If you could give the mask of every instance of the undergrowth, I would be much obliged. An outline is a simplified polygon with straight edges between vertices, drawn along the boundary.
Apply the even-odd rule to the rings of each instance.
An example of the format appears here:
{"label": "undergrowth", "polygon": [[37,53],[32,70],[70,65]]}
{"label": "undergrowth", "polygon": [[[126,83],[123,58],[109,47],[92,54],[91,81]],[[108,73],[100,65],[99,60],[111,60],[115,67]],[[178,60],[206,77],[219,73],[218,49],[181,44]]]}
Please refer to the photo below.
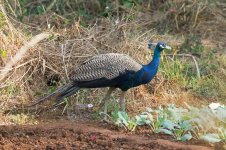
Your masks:
{"label": "undergrowth", "polygon": [[[174,80],[178,82],[180,87],[186,90],[190,90],[194,93],[202,97],[212,99],[219,100],[224,102],[226,97],[224,90],[226,90],[225,81],[226,83],[225,72],[226,74],[225,59],[225,55],[221,55],[212,52],[209,48],[204,46],[199,40],[195,42],[194,43],[193,38],[190,42],[190,37],[188,37],[180,47],[181,50],[174,49],[175,53],[169,56],[163,54],[162,62],[160,66],[160,73],[165,79]],[[192,57],[187,57],[186,52],[190,52],[197,62],[197,67]],[[199,77],[197,70],[199,71],[200,75]]]}
{"label": "undergrowth", "polygon": [[[113,121],[120,127],[124,127],[127,130],[131,131],[135,131],[138,126],[144,126],[144,125],[148,126],[150,131],[156,133],[164,133],[173,136],[176,140],[185,141],[189,140],[193,138],[197,139],[201,139],[210,142],[218,142],[222,141],[226,144],[226,113],[226,108],[224,105],[220,105],[211,107],[202,106],[201,108],[198,108],[187,105],[187,108],[177,107],[173,104],[169,104],[168,106],[164,107],[160,107],[156,109],[147,108],[146,111],[134,117],[128,117],[127,113],[123,111],[119,111],[117,106],[111,116]],[[217,105],[217,103],[213,103],[210,105]]]}
{"label": "undergrowth", "polygon": [[[206,0],[193,2],[184,0],[180,1],[163,1],[151,0],[147,1],[137,0],[123,0],[113,1],[105,0],[83,1],[65,0],[55,1],[9,0],[1,4],[0,19],[1,30],[0,31],[0,63],[1,71],[18,51],[34,35],[40,32],[46,31],[51,32],[52,36],[31,48],[24,58],[12,67],[5,80],[1,82],[0,88],[2,112],[6,109],[11,109],[14,104],[28,103],[52,91],[64,83],[68,82],[68,75],[73,68],[78,66],[85,60],[96,54],[115,52],[128,54],[142,64],[149,62],[152,56],[152,51],[148,50],[147,44],[150,40],[154,44],[158,41],[164,41],[169,45],[173,47],[173,51],[169,51],[163,54],[158,75],[158,79],[154,79],[151,83],[143,87],[134,89],[127,95],[129,112],[141,112],[146,106],[155,105],[156,107],[173,102],[180,105],[185,101],[190,104],[199,105],[204,101],[208,100],[225,102],[226,98],[226,67],[225,56],[223,52],[225,45],[225,8],[225,3],[223,0],[217,1]],[[80,90],[77,95],[73,96],[66,108],[71,110],[79,104],[92,103],[95,109],[101,108],[101,99],[104,95],[105,90],[99,89],[85,90]],[[188,54],[193,56],[198,63],[198,69],[195,65],[193,57],[188,57],[182,54]],[[179,133],[175,137],[183,136],[183,132],[174,130]],[[134,119],[129,126],[132,130],[134,127]],[[159,124],[153,124],[151,128],[159,128]],[[112,99],[117,99],[118,95],[116,93]],[[197,70],[201,73],[199,77]],[[52,79],[54,83],[49,84]]]}

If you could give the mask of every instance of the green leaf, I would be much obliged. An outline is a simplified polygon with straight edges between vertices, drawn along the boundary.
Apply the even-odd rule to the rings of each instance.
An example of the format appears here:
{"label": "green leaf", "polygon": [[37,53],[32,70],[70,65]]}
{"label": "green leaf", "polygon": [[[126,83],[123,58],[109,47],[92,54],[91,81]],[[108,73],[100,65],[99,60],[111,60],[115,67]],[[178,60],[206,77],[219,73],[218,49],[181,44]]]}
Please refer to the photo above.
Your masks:
{"label": "green leaf", "polygon": [[220,142],[221,140],[218,134],[214,133],[209,133],[205,135],[204,135],[201,137],[199,138],[201,139],[208,142],[213,143]]}
{"label": "green leaf", "polygon": [[182,136],[180,138],[181,141],[186,141],[192,139],[192,136],[190,132],[186,134],[185,134]]}
{"label": "green leaf", "polygon": [[139,125],[143,125],[146,124],[146,117],[138,116],[135,117],[137,121],[135,122]]}
{"label": "green leaf", "polygon": [[172,131],[165,129],[161,128],[154,131],[157,133],[161,133],[159,132],[164,133],[169,135],[173,135]]}
{"label": "green leaf", "polygon": [[41,14],[45,11],[43,6],[37,6],[36,9],[38,14]]}
{"label": "green leaf", "polygon": [[225,141],[226,141],[226,128],[221,127],[219,128],[218,129],[219,134],[218,134],[220,138],[221,139]]}
{"label": "green leaf", "polygon": [[175,127],[178,127],[178,125],[169,120],[164,120],[161,125],[163,128],[166,128],[170,130],[174,130]]}
{"label": "green leaf", "polygon": [[133,119],[129,120],[128,124],[128,128],[130,131],[134,131],[137,125],[136,120],[135,118],[131,118]]}
{"label": "green leaf", "polygon": [[175,128],[174,133],[176,137],[181,137],[184,132],[184,130],[180,129],[176,129]]}
{"label": "green leaf", "polygon": [[221,107],[219,107],[215,110],[215,114],[218,115],[216,116],[222,120],[225,120],[226,122],[226,108],[219,106]]}
{"label": "green leaf", "polygon": [[187,120],[180,122],[179,125],[181,128],[182,129],[186,131],[193,129],[192,128],[191,122]]}
{"label": "green leaf", "polygon": [[119,118],[122,122],[124,124],[127,126],[128,126],[128,117],[127,113],[123,111],[119,111],[118,114]]}
{"label": "green leaf", "polygon": [[144,112],[139,115],[135,116],[136,122],[138,125],[150,124],[153,123],[153,118],[152,114],[147,112]]}

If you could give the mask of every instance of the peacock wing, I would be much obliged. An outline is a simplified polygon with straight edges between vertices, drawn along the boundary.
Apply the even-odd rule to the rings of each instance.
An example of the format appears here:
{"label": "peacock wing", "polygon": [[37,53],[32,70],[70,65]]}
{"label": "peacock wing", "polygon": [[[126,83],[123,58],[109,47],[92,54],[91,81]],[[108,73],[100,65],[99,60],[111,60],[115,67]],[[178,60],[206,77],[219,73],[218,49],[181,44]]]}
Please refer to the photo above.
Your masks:
{"label": "peacock wing", "polygon": [[127,55],[123,54],[111,53],[107,54],[103,54],[95,56],[90,59],[86,61],[78,68],[73,70],[71,75],[70,78],[72,81],[78,82],[91,81],[99,79],[105,79],[110,80],[115,78],[128,72],[136,72],[142,68],[142,65],[138,63],[133,59]]}

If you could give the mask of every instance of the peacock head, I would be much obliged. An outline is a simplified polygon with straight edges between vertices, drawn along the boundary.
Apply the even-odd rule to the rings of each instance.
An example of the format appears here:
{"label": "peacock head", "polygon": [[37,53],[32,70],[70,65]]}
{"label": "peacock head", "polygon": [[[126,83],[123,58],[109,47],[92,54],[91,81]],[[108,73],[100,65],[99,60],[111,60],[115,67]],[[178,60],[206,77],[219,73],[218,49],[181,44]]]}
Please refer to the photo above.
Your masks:
{"label": "peacock head", "polygon": [[[164,50],[165,49],[171,50],[171,47],[167,45],[163,42],[158,42],[155,49],[156,50],[160,52]],[[148,48],[151,49],[152,49],[152,45],[153,45],[150,41],[148,44]]]}
{"label": "peacock head", "polygon": [[155,50],[160,51],[160,52],[164,50],[164,49],[171,50],[171,47],[167,45],[163,42],[158,42],[156,46]]}

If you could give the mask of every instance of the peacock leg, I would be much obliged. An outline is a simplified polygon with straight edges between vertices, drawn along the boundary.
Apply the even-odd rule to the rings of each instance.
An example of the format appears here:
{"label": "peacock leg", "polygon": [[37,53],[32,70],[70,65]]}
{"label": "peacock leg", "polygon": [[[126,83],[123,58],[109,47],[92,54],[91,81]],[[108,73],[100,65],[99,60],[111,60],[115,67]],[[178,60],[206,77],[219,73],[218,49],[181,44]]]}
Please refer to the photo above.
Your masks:
{"label": "peacock leg", "polygon": [[108,103],[110,99],[110,96],[112,93],[116,88],[114,87],[110,87],[108,91],[103,100],[104,102],[104,120],[107,120],[107,111]]}
{"label": "peacock leg", "polygon": [[123,111],[125,111],[125,97],[126,91],[122,91],[119,101],[120,110]]}

